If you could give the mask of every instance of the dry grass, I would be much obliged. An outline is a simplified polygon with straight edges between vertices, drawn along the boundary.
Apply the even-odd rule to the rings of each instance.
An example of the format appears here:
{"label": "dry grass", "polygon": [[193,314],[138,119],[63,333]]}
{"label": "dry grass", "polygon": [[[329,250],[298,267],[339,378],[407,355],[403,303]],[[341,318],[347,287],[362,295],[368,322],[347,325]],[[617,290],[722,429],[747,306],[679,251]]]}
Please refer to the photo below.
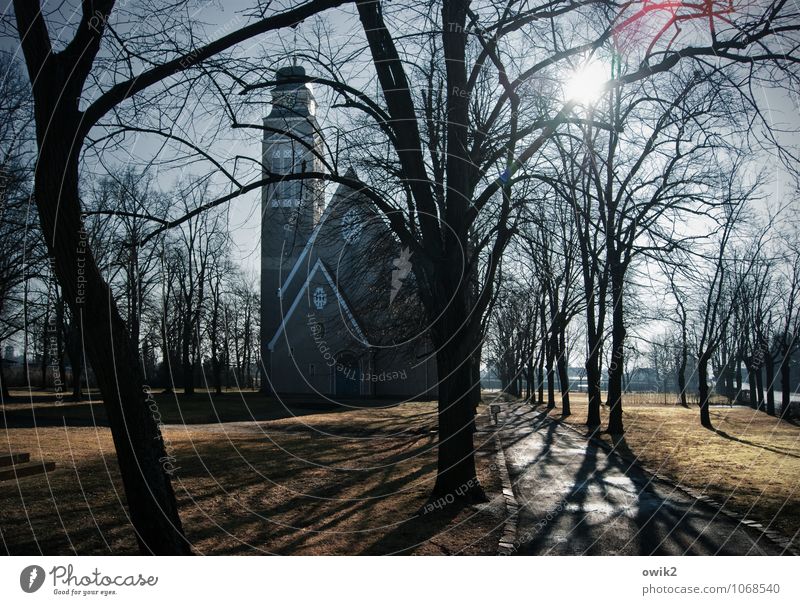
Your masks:
{"label": "dry grass", "polygon": [[[442,513],[416,514],[425,503],[435,477],[435,407],[430,403],[413,403],[392,408],[309,414],[301,417],[266,421],[166,427],[165,440],[178,468],[174,482],[186,534],[199,554],[380,554],[400,552],[418,554],[489,554],[495,550],[504,511],[499,495],[487,505]],[[48,478],[32,477],[0,485],[0,524],[5,550],[13,554],[129,554],[137,552],[132,532],[125,515],[124,501],[109,430],[101,427],[55,428],[11,428],[0,433],[0,451],[28,451],[34,459],[56,460],[58,467]],[[489,494],[499,494],[499,480],[493,468],[493,452],[488,446],[478,452],[479,477]]]}
{"label": "dry grass", "polygon": [[[637,458],[647,467],[678,483],[702,492],[733,510],[757,520],[791,538],[800,530],[800,429],[797,425],[780,420],[748,407],[712,407],[710,411],[714,432],[699,426],[699,409],[626,400],[624,415],[626,434],[618,447],[623,455]],[[587,410],[585,394],[571,397],[573,415],[565,420],[583,431]],[[610,435],[600,434],[600,438],[611,444]],[[550,413],[558,417],[558,410]]]}

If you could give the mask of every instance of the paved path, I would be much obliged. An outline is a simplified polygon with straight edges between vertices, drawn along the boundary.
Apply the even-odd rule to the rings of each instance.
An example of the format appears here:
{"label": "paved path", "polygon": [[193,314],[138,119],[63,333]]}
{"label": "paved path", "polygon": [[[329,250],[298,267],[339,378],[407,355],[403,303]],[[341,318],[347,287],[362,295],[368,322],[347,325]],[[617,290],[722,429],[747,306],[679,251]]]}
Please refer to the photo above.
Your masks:
{"label": "paved path", "polygon": [[527,404],[508,404],[500,413],[500,434],[509,474],[520,509],[515,546],[515,554],[556,555],[608,554],[639,555],[725,554],[729,555],[782,554],[782,549],[767,539],[758,531],[740,523],[663,482],[654,481],[636,465],[632,466],[588,441],[585,437],[535,411]]}

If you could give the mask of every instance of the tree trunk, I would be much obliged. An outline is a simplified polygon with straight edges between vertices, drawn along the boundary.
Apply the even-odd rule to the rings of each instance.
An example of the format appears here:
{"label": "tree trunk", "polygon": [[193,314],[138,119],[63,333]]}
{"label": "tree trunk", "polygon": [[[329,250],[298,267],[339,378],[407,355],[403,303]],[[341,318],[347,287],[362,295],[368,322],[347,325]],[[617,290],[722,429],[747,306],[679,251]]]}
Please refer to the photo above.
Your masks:
{"label": "tree trunk", "polygon": [[736,399],[739,399],[741,397],[743,385],[742,366],[742,358],[740,350],[736,355],[735,378]]}
{"label": "tree trunk", "polygon": [[[602,285],[597,293],[595,274],[592,268],[588,247],[588,243],[591,239],[589,225],[589,221],[583,221],[583,226],[579,231],[579,241],[583,273],[584,292],[586,299],[587,354],[585,365],[587,384],[588,409],[586,425],[591,429],[595,429],[601,426],[601,386],[600,353],[602,334],[602,326],[597,325],[605,318],[605,289]],[[599,311],[595,305],[600,305]]]}
{"label": "tree trunk", "polygon": [[194,365],[191,355],[191,348],[193,335],[191,315],[187,310],[187,315],[184,319],[181,355],[181,360],[183,376],[183,387],[185,395],[194,395]]}
{"label": "tree trunk", "polygon": [[547,353],[547,338],[545,312],[544,305],[544,301],[541,302],[540,309],[541,331],[542,336],[541,337],[540,354],[538,366],[538,405],[544,405],[544,369]]}
{"label": "tree trunk", "polygon": [[685,340],[681,346],[681,351],[677,374],[678,387],[679,391],[680,403],[684,408],[688,408],[687,394],[686,371],[688,360],[688,348]]}
{"label": "tree trunk", "polygon": [[767,351],[765,359],[765,377],[766,381],[765,385],[766,391],[767,408],[767,413],[772,416],[775,416],[776,412],[775,404],[774,387],[775,376],[774,367],[774,359],[771,352]]}
{"label": "tree trunk", "polygon": [[48,303],[48,310],[45,315],[43,324],[42,335],[42,356],[40,361],[41,379],[42,390],[46,390],[48,386],[48,372],[50,344],[51,328],[51,324],[49,308],[50,301],[48,296],[47,305]]}
{"label": "tree trunk", "polygon": [[722,369],[722,380],[726,398],[731,402],[735,400],[736,392],[734,385],[733,356],[726,353],[726,357]]}
{"label": "tree trunk", "polygon": [[532,401],[533,393],[534,369],[532,363],[529,362],[526,371],[525,375],[526,387],[526,401]]}
{"label": "tree trunk", "polygon": [[222,379],[221,364],[217,355],[215,354],[212,358],[212,369],[214,381],[215,393],[219,395],[222,393]]}
{"label": "tree trunk", "polygon": [[708,357],[701,355],[698,365],[699,395],[700,399],[700,410],[701,424],[704,428],[713,429],[710,419],[709,400],[710,395],[707,380]]}
{"label": "tree trunk", "polygon": [[765,404],[763,384],[763,376],[760,365],[753,368],[753,384],[751,384],[751,390],[755,388],[755,400],[757,403],[757,409],[761,411],[765,410]]}
{"label": "tree trunk", "polygon": [[544,351],[542,351],[539,361],[537,371],[537,399],[538,405],[544,405]]}
{"label": "tree trunk", "polygon": [[81,141],[79,136],[81,113],[61,93],[69,88],[59,80],[67,76],[52,68],[48,74],[42,75],[35,105],[39,154],[36,167],[34,191],[43,233],[63,295],[74,315],[84,325],[84,343],[99,385],[115,445],[130,516],[141,552],[147,554],[190,554],[190,546],[184,537],[167,466],[172,459],[167,456],[163,439],[152,408],[156,404],[143,389],[143,379],[137,355],[109,288],[103,279],[88,244],[81,218],[78,178]]}
{"label": "tree trunk", "polygon": [[547,397],[548,395],[547,408],[550,409],[555,408],[555,379],[554,362],[555,352],[548,345],[547,356]]}
{"label": "tree trunk", "polygon": [[559,336],[559,349],[557,363],[557,367],[561,391],[562,403],[562,415],[566,417],[571,415],[570,400],[569,393],[570,389],[568,373],[568,368],[566,355],[565,336],[562,330]]}
{"label": "tree trunk", "polygon": [[745,358],[745,367],[747,371],[747,376],[748,380],[749,390],[748,402],[751,407],[757,408],[756,390],[755,383],[755,376],[754,378],[755,371],[751,361],[752,358]]}
{"label": "tree trunk", "polygon": [[83,331],[77,322],[77,318],[73,317],[70,322],[69,352],[69,356],[72,369],[72,401],[81,402],[83,398],[82,389],[83,356],[80,344],[80,338]]}
{"label": "tree trunk", "polygon": [[612,268],[612,297],[613,301],[612,324],[612,355],[608,371],[609,380],[608,389],[609,418],[607,432],[611,434],[624,434],[622,402],[622,386],[624,367],[624,350],[626,331],[624,324],[623,288],[624,275],[621,268],[617,262]]}
{"label": "tree trunk", "polygon": [[601,424],[600,410],[601,406],[601,376],[599,364],[600,351],[598,342],[590,346],[585,365],[587,381],[588,407],[588,412],[586,425],[591,428],[598,428]]}
{"label": "tree trunk", "polygon": [[5,374],[5,359],[2,355],[3,347],[2,341],[0,341],[0,401],[5,402],[3,403],[10,401],[11,397],[9,388],[7,380]]}
{"label": "tree trunk", "polygon": [[58,374],[58,378],[55,382],[56,392],[62,400],[66,387],[65,351],[64,340],[64,301],[63,295],[58,298],[56,306],[56,347]]}
{"label": "tree trunk", "polygon": [[474,356],[462,353],[471,349],[446,340],[437,347],[437,372],[440,379],[439,386],[438,413],[438,452],[437,475],[432,498],[445,497],[473,502],[485,501],[485,495],[477,479],[475,465],[473,439],[476,403],[472,382],[476,374],[474,366]]}
{"label": "tree trunk", "polygon": [[786,350],[782,355],[780,367],[781,383],[781,418],[787,419],[791,417],[791,402],[790,398],[791,392],[790,367],[790,351]]}

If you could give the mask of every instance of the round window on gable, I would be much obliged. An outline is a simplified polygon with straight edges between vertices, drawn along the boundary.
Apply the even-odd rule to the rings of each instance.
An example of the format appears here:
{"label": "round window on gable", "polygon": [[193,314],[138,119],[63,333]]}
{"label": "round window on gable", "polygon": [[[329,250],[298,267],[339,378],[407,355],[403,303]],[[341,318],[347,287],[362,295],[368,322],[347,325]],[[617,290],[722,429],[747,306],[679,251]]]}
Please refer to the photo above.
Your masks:
{"label": "round window on gable", "polygon": [[313,301],[314,305],[318,310],[322,310],[325,306],[327,302],[327,295],[323,287],[319,286],[314,290],[313,297]]}

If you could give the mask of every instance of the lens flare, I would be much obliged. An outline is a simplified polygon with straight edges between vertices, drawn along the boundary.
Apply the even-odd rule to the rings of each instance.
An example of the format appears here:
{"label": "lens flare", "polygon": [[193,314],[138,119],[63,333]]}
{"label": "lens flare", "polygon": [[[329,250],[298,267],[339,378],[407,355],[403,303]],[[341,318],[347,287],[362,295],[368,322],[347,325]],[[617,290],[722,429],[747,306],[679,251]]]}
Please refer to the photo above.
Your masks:
{"label": "lens flare", "polygon": [[605,91],[605,84],[610,78],[610,74],[606,66],[601,61],[589,61],[576,71],[572,73],[565,85],[564,92],[565,100],[570,101],[583,105],[591,105],[600,99],[603,95]]}

